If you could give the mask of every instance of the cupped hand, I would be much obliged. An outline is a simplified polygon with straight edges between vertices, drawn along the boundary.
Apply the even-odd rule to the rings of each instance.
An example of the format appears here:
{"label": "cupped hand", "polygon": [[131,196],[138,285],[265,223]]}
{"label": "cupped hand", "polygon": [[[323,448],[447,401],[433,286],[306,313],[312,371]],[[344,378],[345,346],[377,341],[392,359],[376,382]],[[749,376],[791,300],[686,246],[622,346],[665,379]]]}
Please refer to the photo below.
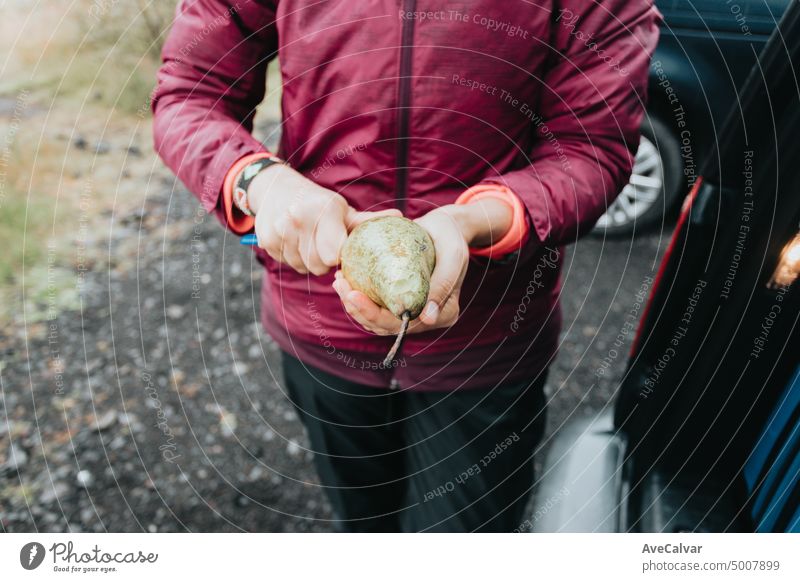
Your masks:
{"label": "cupped hand", "polygon": [[[420,316],[410,323],[408,333],[419,333],[433,329],[451,327],[457,320],[460,312],[459,303],[460,290],[467,270],[469,256],[468,241],[474,236],[463,206],[447,205],[436,209],[414,221],[427,231],[433,241],[436,254],[436,264],[431,277],[428,300]],[[376,304],[364,293],[353,289],[341,273],[337,272],[333,286],[339,295],[348,314],[365,329],[379,335],[392,335],[398,333],[401,321],[387,309]]]}
{"label": "cupped hand", "polygon": [[338,264],[342,247],[350,230],[365,220],[379,216],[391,215],[400,216],[398,209],[379,212],[360,212],[353,209],[341,195],[317,184],[285,165],[273,165],[258,174],[253,180],[248,191],[249,202],[255,214],[255,230],[260,246],[275,260],[288,265],[301,274],[323,275]]}

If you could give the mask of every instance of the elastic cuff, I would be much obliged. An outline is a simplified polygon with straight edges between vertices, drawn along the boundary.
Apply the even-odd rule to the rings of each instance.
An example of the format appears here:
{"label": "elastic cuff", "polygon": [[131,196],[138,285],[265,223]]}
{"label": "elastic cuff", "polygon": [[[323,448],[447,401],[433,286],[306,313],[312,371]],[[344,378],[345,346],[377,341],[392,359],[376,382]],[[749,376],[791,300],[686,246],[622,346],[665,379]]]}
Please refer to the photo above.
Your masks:
{"label": "elastic cuff", "polygon": [[266,151],[246,155],[235,162],[227,172],[224,179],[222,192],[223,202],[223,206],[228,227],[235,233],[240,235],[251,231],[254,227],[255,217],[244,215],[235,205],[233,201],[233,194],[234,182],[242,170],[248,165],[257,160],[274,156]]}
{"label": "elastic cuff", "polygon": [[488,198],[494,198],[505,202],[512,210],[512,222],[511,226],[502,238],[493,245],[486,247],[470,247],[470,255],[485,257],[496,259],[520,249],[529,231],[529,227],[526,212],[520,200],[512,190],[506,187],[498,185],[480,184],[467,189],[459,196],[455,203],[461,205]]}

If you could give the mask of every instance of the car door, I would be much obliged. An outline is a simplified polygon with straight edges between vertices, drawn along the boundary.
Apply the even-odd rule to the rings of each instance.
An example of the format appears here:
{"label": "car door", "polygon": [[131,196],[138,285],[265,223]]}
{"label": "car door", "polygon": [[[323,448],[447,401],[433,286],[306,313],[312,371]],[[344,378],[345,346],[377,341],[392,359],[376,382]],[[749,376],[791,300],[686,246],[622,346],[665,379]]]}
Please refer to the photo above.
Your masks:
{"label": "car door", "polygon": [[566,429],[555,438],[537,495],[537,507],[556,497],[565,487],[572,491],[536,522],[535,531],[788,531],[796,526],[798,479],[797,414],[793,402],[800,351],[800,285],[796,280],[800,267],[800,94],[797,73],[800,56],[800,4],[792,4],[759,59],[720,132],[717,147],[705,163],[685,205],[643,315],[620,389],[613,420],[603,417]]}

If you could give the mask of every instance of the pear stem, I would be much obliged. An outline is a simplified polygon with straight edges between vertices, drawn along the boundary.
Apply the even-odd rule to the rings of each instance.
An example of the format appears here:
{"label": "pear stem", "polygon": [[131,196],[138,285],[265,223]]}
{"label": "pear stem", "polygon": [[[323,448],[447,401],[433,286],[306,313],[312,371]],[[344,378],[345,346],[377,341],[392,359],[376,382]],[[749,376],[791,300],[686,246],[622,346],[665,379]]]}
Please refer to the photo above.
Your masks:
{"label": "pear stem", "polygon": [[404,339],[410,322],[410,311],[404,311],[401,317],[401,326],[395,341],[382,364],[385,367],[389,367],[393,362],[397,353],[402,345]]}

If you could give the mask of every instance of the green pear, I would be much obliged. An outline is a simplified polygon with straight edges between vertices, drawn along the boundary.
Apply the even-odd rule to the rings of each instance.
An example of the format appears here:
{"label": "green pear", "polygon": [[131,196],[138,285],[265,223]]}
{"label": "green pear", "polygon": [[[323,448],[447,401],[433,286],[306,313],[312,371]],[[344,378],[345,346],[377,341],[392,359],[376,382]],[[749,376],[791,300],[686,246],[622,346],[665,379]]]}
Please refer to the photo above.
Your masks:
{"label": "green pear", "polygon": [[361,291],[377,304],[386,308],[399,318],[407,311],[413,320],[420,314],[426,303],[430,286],[430,279],[435,263],[435,254],[433,242],[425,230],[414,222],[405,218],[389,216],[371,219],[361,224],[352,231],[342,251],[342,272],[352,288]]}
{"label": "green pear", "polygon": [[403,322],[398,339],[386,362],[391,363],[407,328],[409,320],[417,318],[427,302],[430,286],[430,280],[435,264],[435,253],[433,241],[425,230],[413,221],[400,217],[389,216],[370,219],[356,227],[348,237],[341,254],[342,273],[353,289],[363,292],[378,305],[384,307]]}

